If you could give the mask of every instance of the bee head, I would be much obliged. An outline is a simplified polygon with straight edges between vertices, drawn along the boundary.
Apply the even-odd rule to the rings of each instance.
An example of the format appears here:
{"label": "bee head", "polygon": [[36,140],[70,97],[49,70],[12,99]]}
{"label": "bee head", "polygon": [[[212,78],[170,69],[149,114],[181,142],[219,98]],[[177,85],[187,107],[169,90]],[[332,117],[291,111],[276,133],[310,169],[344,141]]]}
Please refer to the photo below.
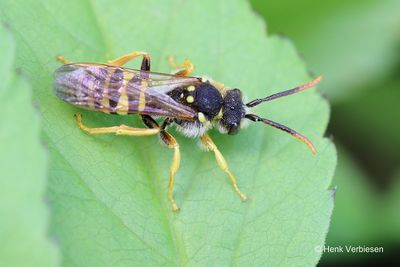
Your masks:
{"label": "bee head", "polygon": [[321,81],[322,76],[318,76],[317,78],[307,83],[288,90],[282,91],[266,97],[253,100],[245,104],[243,103],[242,92],[238,89],[231,89],[226,91],[222,102],[220,111],[218,111],[218,116],[213,115],[218,121],[217,125],[218,129],[221,133],[227,133],[231,135],[238,133],[240,129],[244,127],[248,121],[261,122],[265,124],[281,130],[290,134],[307,145],[314,155],[316,151],[315,147],[309,139],[292,129],[286,126],[265,118],[257,116],[259,115],[247,113],[251,108],[264,102],[268,102],[272,100],[306,90],[313,87]]}
{"label": "bee head", "polygon": [[222,117],[219,124],[220,131],[232,135],[238,133],[241,127],[242,120],[246,114],[246,108],[242,100],[242,92],[238,89],[234,89],[230,90],[227,90],[226,95],[225,93],[224,101],[222,109]]}

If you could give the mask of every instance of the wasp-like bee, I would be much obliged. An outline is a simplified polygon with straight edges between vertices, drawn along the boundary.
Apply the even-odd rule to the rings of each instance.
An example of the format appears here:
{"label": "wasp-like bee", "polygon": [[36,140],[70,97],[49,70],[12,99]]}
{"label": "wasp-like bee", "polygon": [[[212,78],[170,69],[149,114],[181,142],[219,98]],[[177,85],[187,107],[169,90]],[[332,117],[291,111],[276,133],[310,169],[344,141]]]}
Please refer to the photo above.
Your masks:
{"label": "wasp-like bee", "polygon": [[[173,74],[150,72],[150,58],[147,53],[136,51],[104,64],[90,63],[70,63],[62,57],[58,59],[65,64],[56,70],[54,76],[55,82],[53,88],[59,98],[71,104],[85,109],[120,115],[139,114],[147,128],[135,128],[124,125],[111,127],[93,128],[88,127],[83,124],[81,114],[76,114],[78,126],[84,131],[90,134],[109,134],[138,136],[159,135],[163,143],[174,150],[173,160],[170,169],[168,193],[168,198],[174,211],[179,210],[173,195],[175,176],[180,164],[180,152],[178,143],[172,135],[166,131],[168,126],[175,125],[178,131],[189,137],[199,137],[201,145],[205,150],[214,152],[218,165],[228,176],[235,190],[242,200],[247,200],[246,196],[239,188],[235,177],[231,172],[223,156],[207,133],[213,127],[217,128],[220,133],[232,135],[236,134],[248,121],[261,122],[287,132],[307,145],[315,155],[315,147],[306,137],[283,125],[250,113],[250,109],[256,105],[298,92],[314,86],[321,80],[321,76],[304,85],[263,98],[244,103],[242,93],[239,89],[231,89],[218,82],[209,79],[189,76],[195,66],[188,60],[178,67],[171,59],[170,63],[177,69]],[[139,55],[143,57],[140,70],[128,69],[121,66]],[[155,116],[164,118],[160,125],[154,118]]]}

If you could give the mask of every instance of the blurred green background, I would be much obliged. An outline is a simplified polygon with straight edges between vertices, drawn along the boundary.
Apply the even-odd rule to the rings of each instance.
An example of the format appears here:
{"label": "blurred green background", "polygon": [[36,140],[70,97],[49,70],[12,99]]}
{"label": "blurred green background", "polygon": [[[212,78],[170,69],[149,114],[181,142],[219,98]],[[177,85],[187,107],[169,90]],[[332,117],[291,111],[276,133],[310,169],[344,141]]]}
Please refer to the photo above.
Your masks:
{"label": "blurred green background", "polygon": [[[400,68],[400,0],[394,0],[344,0],[328,1],[306,0],[250,0],[252,7],[266,22],[268,35],[275,34],[285,36],[291,40],[313,74],[324,74],[324,80],[319,86],[319,90],[331,103],[331,119],[327,135],[333,138],[338,148],[339,161],[332,187],[337,187],[335,206],[327,241],[328,246],[384,246],[384,254],[325,253],[320,261],[319,266],[363,266],[367,265],[382,266],[400,266],[400,261],[397,254],[400,244]],[[43,214],[32,214],[42,226],[41,231],[45,232],[44,220],[48,217],[43,210]],[[32,161],[32,167],[44,172],[46,166],[44,151],[41,165]],[[3,115],[14,112],[13,102],[5,102]],[[38,204],[42,196],[38,193],[27,193],[21,189],[21,195],[34,197]],[[8,52],[3,38],[0,43],[4,55],[10,56],[14,53]],[[37,190],[40,184],[31,185],[27,183],[22,189]],[[36,128],[35,139],[38,134],[38,122],[26,117]],[[20,151],[26,155],[25,144],[20,142]],[[28,88],[23,101],[29,102]],[[31,223],[22,225],[27,229],[35,225]],[[23,200],[19,195],[13,194],[16,200]],[[33,111],[25,111],[21,115],[29,115]],[[7,150],[18,151],[18,146]],[[12,99],[7,95],[3,94],[4,99]],[[21,128],[27,126],[21,122]],[[0,62],[7,64],[7,59]],[[16,136],[9,135],[10,140]],[[3,174],[8,172],[4,167]],[[27,251],[33,251],[28,246]],[[29,172],[30,168],[22,171]],[[2,83],[6,84],[3,77]],[[39,143],[35,144],[40,149]]]}
{"label": "blurred green background", "polygon": [[349,266],[361,266],[372,264],[379,266],[400,264],[397,253],[400,243],[400,80],[400,1],[394,0],[373,1],[339,0],[335,1],[297,0],[274,1],[270,0],[251,0],[252,8],[266,20],[268,33],[285,35],[292,40],[313,74],[324,74],[324,80],[318,88],[331,102],[331,120],[327,134],[332,137],[339,148],[339,159],[335,177],[332,186],[337,186],[336,201],[330,229],[327,239],[327,245],[334,246],[355,245],[384,246],[384,254],[325,253],[320,261],[319,266],[334,266],[338,264]]}

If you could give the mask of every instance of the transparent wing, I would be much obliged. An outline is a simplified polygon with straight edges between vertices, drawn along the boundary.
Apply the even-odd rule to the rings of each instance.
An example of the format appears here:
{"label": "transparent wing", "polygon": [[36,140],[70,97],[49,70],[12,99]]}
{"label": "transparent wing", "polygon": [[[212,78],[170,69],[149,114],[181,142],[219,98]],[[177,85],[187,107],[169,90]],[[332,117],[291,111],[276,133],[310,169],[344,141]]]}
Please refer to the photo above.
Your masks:
{"label": "transparent wing", "polygon": [[89,63],[65,64],[55,71],[54,76],[54,84],[53,89],[56,95],[63,100],[76,106],[87,109],[99,111],[107,113],[116,113],[121,115],[134,113],[161,116],[189,120],[193,120],[197,117],[197,112],[189,107],[177,102],[167,94],[175,88],[201,83],[198,77],[182,77],[161,73],[149,72],[106,65]]}

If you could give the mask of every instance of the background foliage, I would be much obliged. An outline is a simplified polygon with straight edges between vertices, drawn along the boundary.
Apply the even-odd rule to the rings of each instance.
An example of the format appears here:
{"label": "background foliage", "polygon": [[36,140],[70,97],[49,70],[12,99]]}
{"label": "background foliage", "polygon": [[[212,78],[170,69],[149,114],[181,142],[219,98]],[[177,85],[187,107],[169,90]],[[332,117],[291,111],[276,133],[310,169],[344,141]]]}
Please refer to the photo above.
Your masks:
{"label": "background foliage", "polygon": [[[38,114],[31,104],[31,88],[25,77],[16,71],[15,60],[15,43],[10,31],[0,24],[0,75],[1,79],[0,88],[0,99],[2,103],[2,117],[0,121],[0,156],[1,168],[0,191],[0,235],[2,243],[0,250],[0,266],[47,266],[54,265],[57,261],[58,256],[56,247],[47,235],[49,220],[48,210],[43,200],[46,188],[46,175],[48,164],[47,156],[42,145],[39,140],[40,122]],[[14,115],[18,106],[18,118]]]}
{"label": "background foliage", "polygon": [[400,244],[400,219],[398,210],[400,195],[400,126],[398,122],[400,93],[399,67],[400,49],[400,17],[398,13],[400,2],[395,0],[373,1],[316,1],[310,0],[294,1],[290,0],[278,1],[251,0],[253,8],[267,20],[269,32],[282,33],[293,39],[312,71],[324,73],[325,78],[320,87],[332,104],[332,117],[328,131],[340,147],[338,155],[338,168],[332,184],[338,186],[332,222],[327,242],[328,245],[360,245],[383,246],[386,252],[382,255],[348,254],[323,254],[322,265],[342,264],[360,266],[373,263],[380,266],[387,264],[399,265],[397,251]]}
{"label": "background foliage", "polygon": [[[314,247],[324,244],[332,210],[334,191],[328,190],[336,162],[335,148],[330,141],[322,137],[328,122],[329,112],[327,103],[313,90],[259,108],[257,112],[288,125],[308,135],[316,144],[319,154],[314,158],[303,144],[276,130],[256,124],[235,137],[211,134],[232,166],[242,188],[252,199],[247,203],[241,203],[232,190],[225,176],[218,169],[212,155],[193,148],[195,141],[178,137],[184,157],[177,181],[175,195],[182,209],[178,214],[173,214],[166,199],[167,175],[172,152],[158,146],[155,138],[136,139],[127,137],[101,136],[94,137],[83,134],[76,126],[72,116],[78,109],[58,100],[51,92],[52,73],[59,65],[53,58],[61,53],[71,60],[102,62],[133,50],[144,50],[151,53],[153,70],[169,72],[165,57],[171,54],[182,60],[187,56],[195,62],[197,75],[207,75],[243,90],[249,98],[264,96],[305,82],[312,79],[290,41],[276,36],[266,37],[264,23],[252,13],[249,3],[242,1],[122,1],[117,3],[108,1],[77,1],[4,1],[0,2],[1,19],[8,25],[16,40],[16,66],[28,77],[32,85],[34,103],[42,116],[44,141],[50,156],[48,191],[49,206],[52,212],[51,231],[61,255],[61,264],[67,266],[189,265],[316,265],[321,255]],[[84,117],[89,125],[140,124],[136,119],[84,112]],[[137,67],[139,62],[132,62],[128,66]]]}

